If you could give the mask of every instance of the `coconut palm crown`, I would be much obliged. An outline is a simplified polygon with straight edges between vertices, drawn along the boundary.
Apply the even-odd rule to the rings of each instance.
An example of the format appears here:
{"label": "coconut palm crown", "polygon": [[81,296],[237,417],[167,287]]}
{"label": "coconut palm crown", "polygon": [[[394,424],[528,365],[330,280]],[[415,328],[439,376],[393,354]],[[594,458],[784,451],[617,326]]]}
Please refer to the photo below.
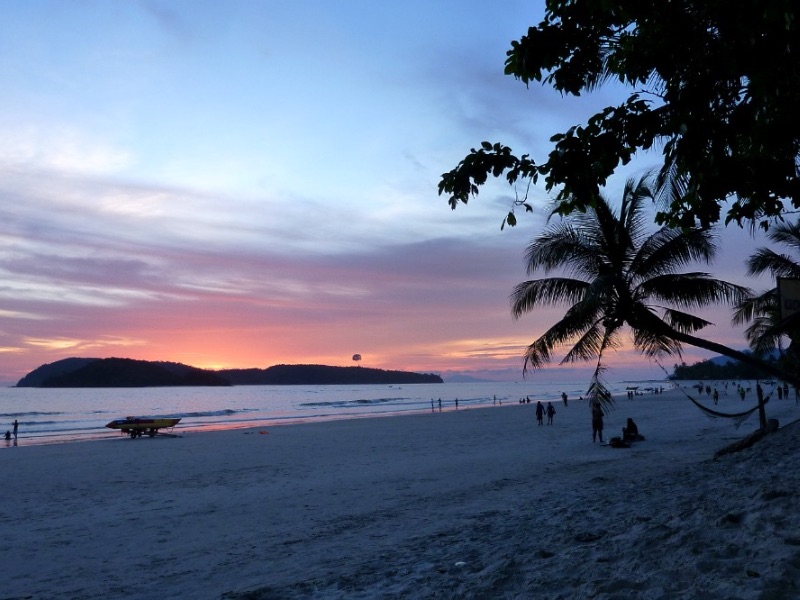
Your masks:
{"label": "coconut palm crown", "polygon": [[[751,348],[756,354],[765,355],[777,347],[783,355],[783,337],[789,337],[792,342],[789,352],[792,365],[796,368],[800,361],[800,347],[800,326],[796,318],[781,322],[778,289],[775,287],[756,296],[749,297],[737,304],[733,320],[736,325],[750,323],[745,332]],[[800,278],[800,264],[796,258],[790,254],[776,252],[770,248],[762,247],[757,249],[747,262],[747,274],[753,276],[769,273],[775,278]],[[800,221],[792,223],[781,222],[769,229],[768,236],[771,242],[782,245],[800,256]]]}
{"label": "coconut palm crown", "polygon": [[621,345],[620,337],[626,326],[630,328],[634,346],[647,356],[680,354],[683,342],[762,367],[767,366],[751,356],[692,335],[711,323],[690,311],[717,303],[738,303],[750,294],[747,288],[716,279],[706,272],[681,272],[689,265],[697,262],[710,263],[716,251],[713,233],[697,228],[676,229],[664,227],[652,232],[652,219],[646,209],[655,197],[648,176],[626,182],[619,209],[615,210],[605,197],[598,198],[595,206],[548,226],[528,247],[525,255],[528,274],[556,272],[561,275],[526,281],[517,285],[511,296],[512,314],[517,318],[544,306],[568,305],[565,315],[527,347],[524,357],[524,370],[541,368],[550,361],[557,349],[571,345],[561,363],[597,359],[599,372],[603,351]]}

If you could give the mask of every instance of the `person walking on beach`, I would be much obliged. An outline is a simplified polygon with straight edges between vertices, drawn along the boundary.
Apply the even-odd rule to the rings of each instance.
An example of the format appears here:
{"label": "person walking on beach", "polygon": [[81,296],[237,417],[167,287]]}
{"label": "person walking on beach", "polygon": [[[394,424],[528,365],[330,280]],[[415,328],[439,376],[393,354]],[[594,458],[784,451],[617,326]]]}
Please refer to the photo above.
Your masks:
{"label": "person walking on beach", "polygon": [[433,397],[431,400],[431,408],[432,412],[435,412],[434,403]]}
{"label": "person walking on beach", "polygon": [[18,436],[18,421],[15,419],[13,423],[13,435],[16,440]]}
{"label": "person walking on beach", "polygon": [[564,392],[562,392],[561,396],[563,403],[565,407],[568,406],[568,398],[566,393]]}
{"label": "person walking on beach", "polygon": [[548,402],[548,405],[546,411],[548,419],[548,425],[552,425],[553,423],[553,418],[556,412],[555,408],[553,407],[552,403]]}
{"label": "person walking on beach", "polygon": [[603,444],[603,413],[602,408],[599,402],[595,400],[592,405],[592,429],[593,443],[594,443],[599,434],[600,443]]}
{"label": "person walking on beach", "polygon": [[459,407],[458,398],[455,398],[455,407],[457,411]]}
{"label": "person walking on beach", "polygon": [[537,401],[536,412],[536,416],[538,423],[539,426],[543,425],[544,408],[541,402],[542,401]]}
{"label": "person walking on beach", "polygon": [[439,413],[440,412],[442,412],[442,401],[440,397],[438,400]]}

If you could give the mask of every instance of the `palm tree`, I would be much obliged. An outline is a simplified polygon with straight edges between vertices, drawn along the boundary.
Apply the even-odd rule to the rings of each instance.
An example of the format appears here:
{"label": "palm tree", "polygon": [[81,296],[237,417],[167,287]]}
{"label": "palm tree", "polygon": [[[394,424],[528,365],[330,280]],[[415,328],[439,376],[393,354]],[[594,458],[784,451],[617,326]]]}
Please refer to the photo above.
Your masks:
{"label": "palm tree", "polygon": [[710,263],[717,249],[710,231],[696,228],[675,229],[664,227],[650,233],[645,206],[655,198],[648,176],[626,182],[619,211],[615,212],[606,198],[599,196],[595,206],[550,226],[527,247],[526,255],[527,273],[560,271],[562,275],[526,281],[517,285],[511,296],[512,313],[516,319],[543,306],[569,304],[565,316],[527,347],[524,357],[524,370],[541,368],[550,361],[555,350],[566,344],[572,344],[561,363],[598,359],[594,381],[602,370],[603,351],[619,345],[621,333],[626,325],[631,329],[634,347],[649,356],[681,354],[681,344],[688,344],[758,366],[776,376],[787,377],[782,371],[749,355],[692,335],[711,323],[686,311],[722,302],[737,303],[749,296],[747,288],[713,278],[705,272],[678,272],[695,261]]}
{"label": "palm tree", "polygon": [[[798,348],[800,341],[800,333],[796,318],[785,321],[781,320],[778,288],[775,287],[759,295],[746,298],[736,306],[733,320],[734,324],[750,324],[745,331],[750,347],[757,355],[764,355],[777,348],[789,364],[796,367],[800,362],[800,352]],[[747,260],[748,275],[754,276],[769,273],[775,278],[800,278],[800,264],[792,255],[778,253],[769,248],[761,247]],[[768,237],[772,242],[783,245],[800,254],[800,220],[794,223],[782,222],[769,229]],[[783,342],[785,336],[792,340],[789,347],[784,353]]]}

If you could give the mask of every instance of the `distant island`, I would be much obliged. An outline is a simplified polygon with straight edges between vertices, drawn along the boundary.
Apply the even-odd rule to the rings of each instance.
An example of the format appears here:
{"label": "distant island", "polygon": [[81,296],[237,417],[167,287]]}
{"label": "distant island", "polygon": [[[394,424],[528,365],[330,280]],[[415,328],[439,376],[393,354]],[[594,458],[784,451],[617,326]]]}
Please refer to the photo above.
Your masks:
{"label": "distant island", "polygon": [[124,358],[68,358],[41,366],[24,376],[15,387],[73,388],[92,387],[141,387],[196,386],[272,385],[410,384],[444,383],[439,375],[369,368],[357,366],[345,367],[318,365],[278,365],[263,369],[254,368],[244,369],[207,370],[173,362],[136,360]]}

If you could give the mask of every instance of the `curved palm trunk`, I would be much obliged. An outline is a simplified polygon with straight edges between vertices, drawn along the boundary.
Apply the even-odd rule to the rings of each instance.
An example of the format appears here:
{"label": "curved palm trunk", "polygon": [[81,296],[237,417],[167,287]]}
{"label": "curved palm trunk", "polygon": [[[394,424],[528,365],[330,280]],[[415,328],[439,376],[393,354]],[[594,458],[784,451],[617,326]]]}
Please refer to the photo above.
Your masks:
{"label": "curved palm trunk", "polygon": [[[749,354],[735,350],[721,344],[693,336],[674,329],[659,319],[653,318],[652,323],[648,323],[648,327],[659,331],[677,341],[720,354],[758,368],[781,380],[789,383],[800,389],[800,377],[786,372]],[[763,399],[759,396],[759,407],[760,425],[762,429],[766,428],[767,422]]]}

